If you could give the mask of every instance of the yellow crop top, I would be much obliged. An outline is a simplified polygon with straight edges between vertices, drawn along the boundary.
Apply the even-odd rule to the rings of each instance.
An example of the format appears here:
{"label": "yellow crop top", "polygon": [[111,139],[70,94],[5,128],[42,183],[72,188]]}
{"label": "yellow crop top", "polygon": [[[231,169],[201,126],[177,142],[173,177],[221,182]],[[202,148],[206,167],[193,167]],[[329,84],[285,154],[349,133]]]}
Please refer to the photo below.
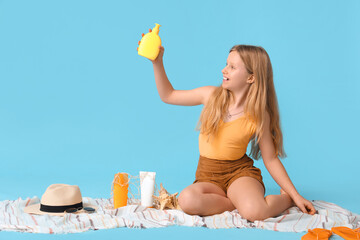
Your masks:
{"label": "yellow crop top", "polygon": [[229,122],[224,122],[220,119],[220,125],[217,134],[213,137],[208,140],[208,136],[200,133],[199,138],[199,149],[200,155],[209,158],[223,160],[236,160],[242,157],[246,152],[248,144],[254,135],[256,130],[256,126],[255,122],[248,119],[244,115],[236,119]]}

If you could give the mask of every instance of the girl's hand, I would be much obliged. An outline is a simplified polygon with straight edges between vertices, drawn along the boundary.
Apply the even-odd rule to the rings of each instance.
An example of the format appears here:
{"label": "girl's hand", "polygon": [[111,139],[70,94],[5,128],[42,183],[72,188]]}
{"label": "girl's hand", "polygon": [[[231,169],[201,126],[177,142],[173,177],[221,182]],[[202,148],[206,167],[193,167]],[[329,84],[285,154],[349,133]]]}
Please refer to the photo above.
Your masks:
{"label": "girl's hand", "polygon": [[307,200],[300,195],[297,195],[297,196],[293,198],[293,200],[296,206],[299,207],[302,212],[313,215],[317,212],[316,211],[314,207],[311,202]]}
{"label": "girl's hand", "polygon": [[162,46],[159,47],[160,51],[159,54],[155,60],[151,60],[153,64],[160,63],[163,61],[164,47]]}

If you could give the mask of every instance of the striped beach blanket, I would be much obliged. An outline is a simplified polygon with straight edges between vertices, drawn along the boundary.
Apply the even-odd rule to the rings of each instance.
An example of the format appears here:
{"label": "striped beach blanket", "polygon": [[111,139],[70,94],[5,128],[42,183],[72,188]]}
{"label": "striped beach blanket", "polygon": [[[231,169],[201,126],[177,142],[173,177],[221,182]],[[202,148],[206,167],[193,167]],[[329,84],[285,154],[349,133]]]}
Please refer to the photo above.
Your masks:
{"label": "striped beach blanket", "polygon": [[237,210],[220,214],[205,217],[189,215],[179,210],[159,210],[142,207],[137,199],[133,199],[127,206],[117,209],[113,209],[112,200],[103,198],[95,199],[84,197],[83,201],[98,206],[97,212],[89,214],[84,213],[80,214],[67,214],[62,217],[58,216],[40,215],[32,215],[23,212],[24,207],[30,204],[40,203],[38,196],[33,198],[0,201],[0,231],[11,231],[56,234],[85,232],[83,231],[124,227],[133,228],[157,228],[175,225],[182,226],[204,227],[211,228],[255,228],[286,232],[307,232],[307,229],[320,228],[330,229],[337,226],[345,226],[354,229],[360,227],[360,215],[351,212],[339,206],[329,202],[313,200],[312,203],[318,212],[314,215],[305,214],[301,212],[299,208],[295,207],[290,208],[277,217],[265,219],[264,221],[260,221],[250,222],[240,216]]}

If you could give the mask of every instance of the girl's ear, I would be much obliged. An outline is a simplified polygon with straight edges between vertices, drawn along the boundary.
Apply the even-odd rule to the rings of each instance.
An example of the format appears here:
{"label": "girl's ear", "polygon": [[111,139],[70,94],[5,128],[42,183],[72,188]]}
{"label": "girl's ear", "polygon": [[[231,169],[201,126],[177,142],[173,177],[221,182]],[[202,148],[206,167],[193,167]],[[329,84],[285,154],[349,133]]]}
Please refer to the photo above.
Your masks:
{"label": "girl's ear", "polygon": [[247,83],[248,83],[252,84],[255,80],[254,74],[251,74],[247,81]]}

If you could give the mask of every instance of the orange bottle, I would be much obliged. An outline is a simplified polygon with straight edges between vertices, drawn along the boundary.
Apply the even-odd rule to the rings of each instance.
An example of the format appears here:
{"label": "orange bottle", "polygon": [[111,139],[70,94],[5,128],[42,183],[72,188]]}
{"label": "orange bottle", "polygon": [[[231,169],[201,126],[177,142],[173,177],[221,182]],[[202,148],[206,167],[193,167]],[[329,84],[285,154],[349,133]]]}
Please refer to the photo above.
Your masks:
{"label": "orange bottle", "polygon": [[129,178],[127,173],[117,173],[114,178],[113,185],[113,196],[114,208],[119,208],[127,205],[128,196]]}

